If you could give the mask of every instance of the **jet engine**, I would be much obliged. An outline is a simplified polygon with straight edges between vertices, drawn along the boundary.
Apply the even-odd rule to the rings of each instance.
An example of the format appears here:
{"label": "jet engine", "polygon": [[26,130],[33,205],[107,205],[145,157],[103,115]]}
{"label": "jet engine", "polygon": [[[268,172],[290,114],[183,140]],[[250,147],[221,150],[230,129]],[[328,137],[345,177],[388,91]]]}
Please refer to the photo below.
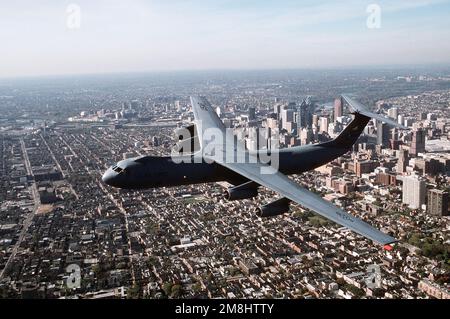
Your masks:
{"label": "jet engine", "polygon": [[228,188],[225,192],[224,197],[228,200],[236,200],[252,198],[257,196],[258,194],[258,185],[252,181],[250,181],[243,184],[234,187]]}
{"label": "jet engine", "polygon": [[290,200],[284,197],[268,204],[262,206],[256,209],[256,215],[260,217],[268,217],[280,215],[285,213],[288,212],[289,208]]}

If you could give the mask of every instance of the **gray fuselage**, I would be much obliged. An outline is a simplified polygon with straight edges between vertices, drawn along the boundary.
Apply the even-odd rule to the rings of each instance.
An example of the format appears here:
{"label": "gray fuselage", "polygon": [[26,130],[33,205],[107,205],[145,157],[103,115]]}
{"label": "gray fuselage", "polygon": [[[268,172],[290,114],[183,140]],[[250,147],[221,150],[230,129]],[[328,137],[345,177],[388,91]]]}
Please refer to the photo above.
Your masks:
{"label": "gray fuselage", "polygon": [[[196,163],[192,155],[185,155],[183,156],[170,156],[156,157],[148,156],[123,160],[107,170],[103,177],[105,183],[119,188],[132,189],[144,188],[167,187],[210,182],[226,181],[235,185],[249,181],[240,175],[214,162],[210,163],[203,161]],[[316,144],[271,151],[268,155],[266,151],[250,152],[250,154],[260,156],[264,158],[277,158],[277,160],[272,160],[272,166],[276,168],[284,174],[299,174],[319,167],[346,153],[349,148],[329,147],[318,144]]]}

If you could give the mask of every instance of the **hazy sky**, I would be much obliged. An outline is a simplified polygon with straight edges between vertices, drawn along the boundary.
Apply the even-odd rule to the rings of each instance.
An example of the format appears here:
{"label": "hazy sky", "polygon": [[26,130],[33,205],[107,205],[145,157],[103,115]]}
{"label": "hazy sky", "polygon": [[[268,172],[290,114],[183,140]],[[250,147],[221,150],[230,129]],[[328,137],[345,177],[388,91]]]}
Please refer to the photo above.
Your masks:
{"label": "hazy sky", "polygon": [[[450,64],[450,0],[329,1],[317,0],[296,1],[286,0],[126,0],[84,0],[72,1],[50,0],[17,0],[0,2],[0,77],[61,74],[172,70],[345,67],[352,66],[443,63]],[[378,4],[381,9],[381,28],[368,28],[366,23],[369,15],[366,11],[369,4]],[[76,29],[77,23],[76,12],[67,9],[70,4],[76,4],[80,10],[80,27]]]}

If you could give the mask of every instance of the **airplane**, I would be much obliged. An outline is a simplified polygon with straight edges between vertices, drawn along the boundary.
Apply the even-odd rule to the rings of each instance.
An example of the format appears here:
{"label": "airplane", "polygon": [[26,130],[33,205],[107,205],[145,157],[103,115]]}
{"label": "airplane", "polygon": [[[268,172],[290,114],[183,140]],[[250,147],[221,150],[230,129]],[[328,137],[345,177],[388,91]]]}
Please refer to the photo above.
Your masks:
{"label": "airplane", "polygon": [[[125,189],[138,189],[166,187],[226,181],[233,185],[225,193],[228,200],[237,200],[257,197],[259,187],[265,187],[277,193],[282,197],[260,207],[255,211],[258,217],[268,217],[280,215],[288,212],[290,203],[294,202],[381,245],[389,251],[398,240],[380,231],[362,220],[348,213],[291,180],[286,175],[303,173],[326,164],[350,151],[371,118],[402,129],[407,128],[388,118],[370,111],[363,105],[346,94],[342,94],[343,99],[347,102],[354,117],[344,130],[334,139],[322,143],[279,149],[249,151],[241,144],[224,145],[225,141],[236,140],[231,131],[227,129],[205,97],[190,97],[194,116],[194,123],[186,128],[191,136],[187,138],[179,134],[180,145],[194,147],[193,152],[161,157],[145,156],[123,160],[107,169],[102,178],[103,182],[113,187]],[[270,161],[262,160],[264,152],[269,152],[270,156],[277,156],[279,169],[273,169]],[[211,130],[224,136],[224,141],[208,131]],[[235,161],[239,154],[244,154],[244,161]]]}

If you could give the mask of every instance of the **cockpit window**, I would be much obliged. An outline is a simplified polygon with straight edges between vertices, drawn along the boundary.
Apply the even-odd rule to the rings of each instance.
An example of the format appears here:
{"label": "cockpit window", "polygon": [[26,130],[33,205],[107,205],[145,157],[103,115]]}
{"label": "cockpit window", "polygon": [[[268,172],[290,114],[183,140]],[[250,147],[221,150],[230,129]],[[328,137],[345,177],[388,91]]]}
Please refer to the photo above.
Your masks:
{"label": "cockpit window", "polygon": [[112,167],[112,170],[118,173],[120,173],[124,170],[116,165]]}

